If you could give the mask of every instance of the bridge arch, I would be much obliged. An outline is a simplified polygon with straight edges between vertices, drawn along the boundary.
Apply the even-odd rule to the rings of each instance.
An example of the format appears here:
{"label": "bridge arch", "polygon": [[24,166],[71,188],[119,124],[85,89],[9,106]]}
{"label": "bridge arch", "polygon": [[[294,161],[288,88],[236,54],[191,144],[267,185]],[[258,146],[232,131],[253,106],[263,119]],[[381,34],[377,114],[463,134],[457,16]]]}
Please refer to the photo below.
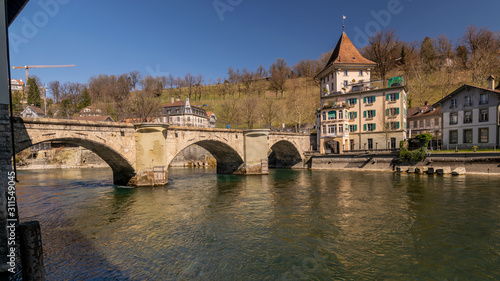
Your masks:
{"label": "bridge arch", "polygon": [[201,140],[194,142],[190,143],[180,148],[172,154],[171,150],[167,165],[168,167],[172,160],[180,153],[185,149],[190,146],[195,144],[205,149],[213,155],[217,162],[217,174],[232,174],[236,172],[241,166],[244,163],[243,158],[237,150],[230,145],[224,142],[217,140]]}
{"label": "bridge arch", "polygon": [[16,143],[16,154],[34,145],[41,143],[54,141],[78,145],[90,150],[100,157],[109,165],[113,172],[113,178],[114,184],[121,185],[127,185],[128,182],[135,174],[133,166],[119,153],[112,148],[104,144],[95,141],[77,138],[49,138],[45,139],[40,139],[32,141],[25,141]]}
{"label": "bridge arch", "polygon": [[273,144],[269,146],[268,159],[269,157],[269,166],[272,167],[288,167],[286,168],[296,167],[301,165],[303,158],[302,159],[303,152],[295,144],[288,140],[278,140]]}

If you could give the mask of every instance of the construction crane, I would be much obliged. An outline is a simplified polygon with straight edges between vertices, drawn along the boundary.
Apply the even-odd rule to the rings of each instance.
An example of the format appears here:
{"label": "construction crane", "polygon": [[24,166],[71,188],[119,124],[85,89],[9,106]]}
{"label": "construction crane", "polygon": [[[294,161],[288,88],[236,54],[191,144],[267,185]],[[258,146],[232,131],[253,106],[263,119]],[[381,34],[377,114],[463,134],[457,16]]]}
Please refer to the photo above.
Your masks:
{"label": "construction crane", "polygon": [[34,68],[45,68],[64,67],[75,67],[75,65],[28,65],[24,66],[13,66],[13,69],[22,69],[24,68],[26,72],[26,74],[25,89],[28,82],[29,74],[29,69]]}

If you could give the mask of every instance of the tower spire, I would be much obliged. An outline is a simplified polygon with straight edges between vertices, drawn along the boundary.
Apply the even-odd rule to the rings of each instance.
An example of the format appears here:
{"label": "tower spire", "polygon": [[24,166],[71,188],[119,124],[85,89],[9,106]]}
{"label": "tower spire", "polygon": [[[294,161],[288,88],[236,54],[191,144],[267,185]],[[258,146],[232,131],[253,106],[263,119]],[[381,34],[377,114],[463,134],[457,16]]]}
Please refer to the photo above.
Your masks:
{"label": "tower spire", "polygon": [[344,24],[346,17],[347,16],[343,15],[343,20],[342,29],[343,33],[345,29],[345,24]]}

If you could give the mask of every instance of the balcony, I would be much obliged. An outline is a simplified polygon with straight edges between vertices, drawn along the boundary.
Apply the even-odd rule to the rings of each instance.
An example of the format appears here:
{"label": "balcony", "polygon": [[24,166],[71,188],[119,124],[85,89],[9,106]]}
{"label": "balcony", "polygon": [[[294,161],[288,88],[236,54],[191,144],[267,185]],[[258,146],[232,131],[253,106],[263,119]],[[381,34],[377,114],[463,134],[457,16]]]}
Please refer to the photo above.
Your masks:
{"label": "balcony", "polygon": [[333,133],[328,133],[323,135],[323,137],[331,137],[335,138],[340,137],[349,137],[349,132],[347,131],[348,132],[337,133],[339,132]]}

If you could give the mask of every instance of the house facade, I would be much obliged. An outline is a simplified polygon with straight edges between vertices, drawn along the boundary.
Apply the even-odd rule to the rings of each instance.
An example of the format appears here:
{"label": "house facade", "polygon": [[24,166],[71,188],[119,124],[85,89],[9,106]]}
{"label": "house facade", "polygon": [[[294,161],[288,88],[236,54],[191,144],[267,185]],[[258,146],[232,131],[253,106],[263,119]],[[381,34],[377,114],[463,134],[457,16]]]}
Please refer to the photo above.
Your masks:
{"label": "house facade", "polygon": [[433,147],[441,146],[442,142],[442,114],[440,106],[436,108],[432,106],[426,104],[425,106],[421,107],[412,108],[408,109],[407,113],[408,123],[408,139],[420,134],[429,134],[433,135],[432,143],[431,143]]}
{"label": "house facade", "polygon": [[494,82],[490,84],[490,88],[483,88],[465,84],[457,89],[441,100],[437,102],[434,106],[441,106],[442,110],[442,137],[443,141],[442,146],[443,149],[469,149],[476,145],[479,148],[493,148],[499,145],[500,134],[499,129],[500,87],[494,88]]}
{"label": "house facade", "polygon": [[388,149],[398,149],[400,141],[406,140],[406,105],[407,95],[406,88],[400,83],[392,83],[391,87],[384,88],[376,86],[371,80],[371,70],[377,65],[362,56],[344,32],[343,32],[326,66],[315,78],[321,82],[321,106],[317,114],[318,141],[320,153],[342,153],[346,151]]}
{"label": "house facade", "polygon": [[101,116],[102,114],[102,110],[101,110],[96,107],[91,105],[81,109],[79,113],[80,118],[81,117],[86,116]]}
{"label": "house facade", "polygon": [[28,106],[19,114],[23,117],[39,118],[43,118],[46,117],[44,110],[36,106],[32,105],[30,106]]}
{"label": "house facade", "polygon": [[195,106],[191,106],[189,99],[184,102],[179,100],[175,101],[172,100],[172,102],[163,106],[163,117],[159,119],[163,122],[167,122],[171,125],[176,126],[195,127],[206,128],[215,128],[215,124],[217,120],[214,113],[209,116],[206,111],[202,108]]}
{"label": "house facade", "polygon": [[23,81],[21,80],[23,79],[11,79],[11,90],[14,91],[24,92],[24,86],[25,86]]}

